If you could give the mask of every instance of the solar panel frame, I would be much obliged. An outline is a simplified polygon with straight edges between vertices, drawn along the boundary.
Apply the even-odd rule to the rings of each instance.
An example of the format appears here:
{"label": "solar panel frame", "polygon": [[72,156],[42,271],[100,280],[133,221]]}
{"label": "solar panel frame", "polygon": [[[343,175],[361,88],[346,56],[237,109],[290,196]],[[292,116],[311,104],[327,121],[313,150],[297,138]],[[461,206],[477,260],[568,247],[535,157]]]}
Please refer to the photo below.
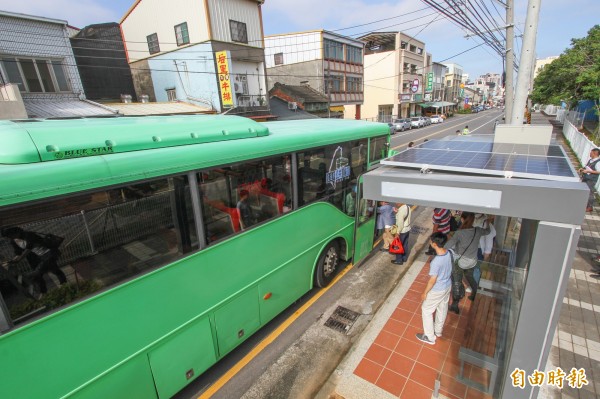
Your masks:
{"label": "solar panel frame", "polygon": [[474,174],[548,180],[571,181],[579,181],[579,177],[561,146],[555,145],[548,146],[531,144],[501,143],[494,143],[490,136],[473,140],[463,139],[430,140],[381,161],[382,164],[412,168],[464,172]]}

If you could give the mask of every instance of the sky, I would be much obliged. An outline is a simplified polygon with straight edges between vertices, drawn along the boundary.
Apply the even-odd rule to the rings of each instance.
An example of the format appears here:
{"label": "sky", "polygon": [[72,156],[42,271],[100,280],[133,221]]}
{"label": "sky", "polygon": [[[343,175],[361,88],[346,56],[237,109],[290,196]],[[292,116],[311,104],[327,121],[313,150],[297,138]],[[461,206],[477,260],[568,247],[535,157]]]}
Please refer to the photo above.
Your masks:
{"label": "sky", "polygon": [[[464,38],[466,32],[450,21],[438,15],[423,2],[414,0],[266,0],[263,6],[263,22],[265,35],[320,29],[328,30],[353,37],[373,31],[402,31],[426,43],[426,52],[431,53],[434,61],[452,62],[461,65],[471,80],[486,73],[502,73],[501,57],[485,45],[462,54],[458,54],[480,43],[478,38]],[[588,31],[598,20],[600,13],[600,0],[542,0],[536,48],[537,58],[559,55],[570,46],[571,39],[585,37]],[[66,20],[71,25],[81,28],[87,25],[106,22],[119,22],[135,0],[0,0],[0,10]],[[522,34],[526,16],[527,0],[515,0],[515,12],[516,35]],[[500,18],[505,12],[498,0],[485,0],[490,8],[493,1],[499,11],[489,8],[500,25],[504,25]],[[517,60],[520,55],[522,40],[517,38],[515,47]],[[173,0],[164,0],[165,6],[170,6]]]}

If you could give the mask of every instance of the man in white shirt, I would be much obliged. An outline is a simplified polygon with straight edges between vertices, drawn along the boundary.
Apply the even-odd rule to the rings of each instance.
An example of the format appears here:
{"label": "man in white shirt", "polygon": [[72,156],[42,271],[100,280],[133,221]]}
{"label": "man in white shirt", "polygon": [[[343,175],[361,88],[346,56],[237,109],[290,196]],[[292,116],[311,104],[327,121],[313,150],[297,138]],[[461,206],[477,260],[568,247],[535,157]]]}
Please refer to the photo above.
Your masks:
{"label": "man in white shirt", "polygon": [[600,162],[600,148],[593,148],[590,152],[589,156],[590,158],[587,163],[585,167],[581,168],[578,170],[581,175],[581,181],[586,183],[590,190],[590,192],[587,205],[586,212],[592,212],[595,198],[595,187],[597,182],[599,178],[600,171],[598,167],[598,163]]}

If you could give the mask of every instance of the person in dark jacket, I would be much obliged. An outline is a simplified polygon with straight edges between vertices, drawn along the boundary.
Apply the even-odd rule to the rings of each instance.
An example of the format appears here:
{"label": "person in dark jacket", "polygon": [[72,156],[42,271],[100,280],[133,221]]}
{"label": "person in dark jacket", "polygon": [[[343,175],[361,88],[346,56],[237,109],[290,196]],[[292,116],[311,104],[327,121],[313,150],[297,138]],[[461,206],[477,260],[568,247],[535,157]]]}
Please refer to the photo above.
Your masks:
{"label": "person in dark jacket", "polygon": [[1,234],[4,237],[10,239],[15,255],[15,257],[9,262],[14,263],[18,262],[25,257],[33,270],[29,277],[33,283],[37,284],[41,293],[44,294],[47,292],[47,286],[44,279],[44,274],[49,272],[54,274],[58,279],[61,284],[67,283],[67,279],[63,271],[58,267],[57,260],[60,255],[58,248],[49,248],[45,245],[42,237],[35,233],[27,231],[15,226],[2,229]]}

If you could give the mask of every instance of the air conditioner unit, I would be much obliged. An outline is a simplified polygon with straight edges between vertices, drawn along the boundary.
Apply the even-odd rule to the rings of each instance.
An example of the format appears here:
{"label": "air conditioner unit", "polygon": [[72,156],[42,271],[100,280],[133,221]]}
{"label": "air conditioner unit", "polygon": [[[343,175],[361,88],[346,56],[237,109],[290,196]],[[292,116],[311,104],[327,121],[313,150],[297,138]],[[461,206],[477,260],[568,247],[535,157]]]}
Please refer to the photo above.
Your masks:
{"label": "air conditioner unit", "polygon": [[289,110],[293,110],[296,111],[297,109],[297,102],[288,102],[288,108]]}
{"label": "air conditioner unit", "polygon": [[243,94],[244,93],[243,86],[241,83],[234,83],[234,92],[239,94]]}

